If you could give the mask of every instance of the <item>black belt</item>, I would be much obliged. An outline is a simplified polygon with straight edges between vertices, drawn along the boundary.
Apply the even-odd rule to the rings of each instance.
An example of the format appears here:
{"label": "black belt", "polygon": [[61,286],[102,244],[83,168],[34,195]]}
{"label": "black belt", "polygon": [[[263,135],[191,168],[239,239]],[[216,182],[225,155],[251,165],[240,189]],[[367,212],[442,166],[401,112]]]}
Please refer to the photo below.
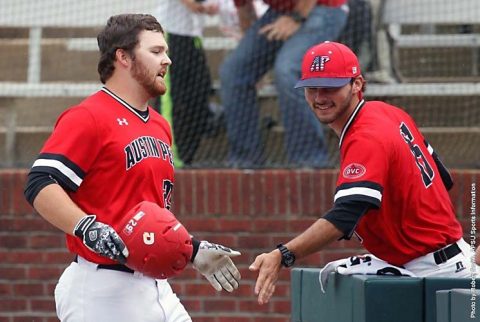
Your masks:
{"label": "black belt", "polygon": [[446,262],[453,257],[462,252],[461,251],[461,250],[457,244],[457,242],[435,252],[434,253],[434,258],[436,265],[441,264]]}
{"label": "black belt", "polygon": [[[134,270],[133,270],[122,264],[97,264],[97,268],[100,269],[105,269],[119,271],[130,273],[134,274]],[[76,255],[74,259],[74,262],[78,263],[78,255]]]}

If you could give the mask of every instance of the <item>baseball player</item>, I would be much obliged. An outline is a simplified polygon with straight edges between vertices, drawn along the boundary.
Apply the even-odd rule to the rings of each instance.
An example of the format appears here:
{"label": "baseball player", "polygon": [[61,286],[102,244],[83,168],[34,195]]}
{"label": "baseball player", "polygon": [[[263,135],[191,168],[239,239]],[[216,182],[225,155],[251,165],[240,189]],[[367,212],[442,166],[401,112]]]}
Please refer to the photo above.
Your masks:
{"label": "baseball player", "polygon": [[272,295],[281,266],[290,267],[298,259],[320,250],[330,243],[341,238],[349,239],[355,234],[367,250],[385,262],[397,266],[402,266],[417,276],[469,277],[472,254],[471,248],[462,238],[462,228],[457,219],[447,191],[453,184],[450,175],[408,114],[398,108],[379,101],[365,101],[362,94],[365,88],[365,81],[361,74],[357,57],[348,47],[336,42],[325,42],[310,48],[305,54],[302,63],[302,77],[295,87],[303,88],[306,100],[320,122],[329,126],[338,135],[341,158],[333,208],[301,234],[284,245],[280,244],[272,252],[259,255],[249,268],[258,273],[255,289],[260,304],[266,303]]}
{"label": "baseball player", "polygon": [[[171,129],[165,119],[148,106],[148,100],[166,92],[164,77],[171,62],[167,54],[168,48],[161,25],[152,15],[125,14],[110,17],[106,25],[97,37],[100,53],[98,71],[104,87],[76,106],[68,109],[57,120],[53,133],[46,142],[31,169],[25,189],[25,197],[45,219],[66,233],[68,250],[76,255],[74,261],[63,273],[55,289],[57,314],[61,321],[156,321],[183,322],[192,320],[166,280],[154,279],[124,266],[130,252],[116,230],[121,217],[139,202],[149,201],[169,210],[174,182],[174,165],[171,151],[172,139]],[[223,246],[193,239],[192,265],[205,276],[216,290],[224,289],[230,292],[237,288],[240,274],[229,257],[241,254]]]}

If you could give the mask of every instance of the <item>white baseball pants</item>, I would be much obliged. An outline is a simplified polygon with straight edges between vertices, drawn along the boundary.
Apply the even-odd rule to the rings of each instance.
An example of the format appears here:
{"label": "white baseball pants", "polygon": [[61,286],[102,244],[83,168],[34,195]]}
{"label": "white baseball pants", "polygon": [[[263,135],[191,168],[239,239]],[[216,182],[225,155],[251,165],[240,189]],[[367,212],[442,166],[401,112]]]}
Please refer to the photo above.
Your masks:
{"label": "white baseball pants", "polygon": [[97,268],[97,264],[88,261],[78,256],[78,263],[74,262],[67,267],[60,278],[55,290],[55,298],[57,314],[61,322],[92,322],[96,321],[137,322],[191,322],[191,318],[175,294],[166,280],[156,280],[136,272],[132,273]]}
{"label": "white baseball pants", "polygon": [[403,265],[407,269],[419,277],[445,277],[466,278],[470,278],[475,274],[476,276],[477,267],[474,262],[475,252],[465,240],[461,239],[456,242],[461,251],[460,253],[450,258],[444,263],[437,264],[434,259],[434,252],[428,254],[415,259]]}

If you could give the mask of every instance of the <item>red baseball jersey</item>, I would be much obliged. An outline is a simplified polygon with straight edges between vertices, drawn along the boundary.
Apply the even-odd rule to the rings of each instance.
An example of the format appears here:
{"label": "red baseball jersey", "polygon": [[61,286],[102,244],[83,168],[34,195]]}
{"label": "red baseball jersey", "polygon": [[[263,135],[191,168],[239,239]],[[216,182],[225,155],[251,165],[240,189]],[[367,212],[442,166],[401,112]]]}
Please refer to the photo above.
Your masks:
{"label": "red baseball jersey", "polygon": [[[50,173],[67,191],[72,200],[86,213],[96,215],[98,221],[108,224],[117,229],[116,225],[124,214],[141,201],[152,201],[166,208],[170,208],[174,177],[173,157],[171,152],[172,136],[169,124],[163,117],[149,107],[149,114],[144,116],[108,89],[104,88],[79,104],[65,111],[58,119],[52,134],[46,142],[38,158],[33,164],[32,171],[40,171]],[[114,262],[87,249],[79,238],[67,235],[67,245],[69,250],[93,262],[109,264]]]}
{"label": "red baseball jersey", "polygon": [[437,167],[432,157],[433,149],[426,145],[424,138],[409,115],[399,108],[378,101],[366,102],[362,100],[344,127],[340,139],[341,165],[334,201],[338,202],[342,200],[352,200],[365,201],[374,205],[360,220],[355,231],[368,251],[380,258],[394,265],[402,265],[409,261],[441,248],[456,241],[462,237],[462,229],[455,216],[454,209]]}

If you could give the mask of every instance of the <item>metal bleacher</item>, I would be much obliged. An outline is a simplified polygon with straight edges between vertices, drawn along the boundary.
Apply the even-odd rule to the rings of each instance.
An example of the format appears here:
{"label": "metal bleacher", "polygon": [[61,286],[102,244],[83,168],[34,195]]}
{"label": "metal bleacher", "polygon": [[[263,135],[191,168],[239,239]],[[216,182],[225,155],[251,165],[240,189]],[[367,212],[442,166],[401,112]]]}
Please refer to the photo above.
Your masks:
{"label": "metal bleacher", "polygon": [[[126,1],[120,0],[106,0],[99,2],[92,0],[75,1],[71,0],[3,0],[0,12],[0,41],[4,49],[0,54],[0,67],[3,71],[0,75],[0,167],[28,166],[35,156],[41,144],[51,131],[56,117],[64,109],[100,88],[96,71],[97,56],[95,34],[111,15],[126,12],[153,13],[159,0]],[[447,150],[466,140],[470,142],[479,142],[480,132],[478,105],[480,101],[480,84],[478,52],[479,46],[479,34],[474,32],[466,35],[457,33],[437,34],[438,29],[445,25],[460,24],[480,25],[480,6],[476,0],[457,0],[454,7],[448,0],[385,0],[383,22],[392,40],[393,64],[401,82],[392,84],[368,84],[366,96],[372,99],[382,99],[407,108],[416,118],[425,119],[419,123],[426,134],[432,134],[434,146],[442,146]],[[458,75],[430,75],[426,77],[415,75],[422,72],[422,68],[405,64],[405,58],[412,49],[428,58],[432,49],[438,51],[446,48],[472,51],[468,63],[467,74]],[[218,61],[235,46],[235,41],[213,32],[205,38],[204,43],[215,78]],[[444,162],[460,167],[470,167],[480,164],[479,149],[465,149],[463,155],[448,156]],[[270,83],[260,89],[259,96],[262,101],[276,102],[276,91]],[[428,116],[437,114],[437,106],[449,119],[433,122]],[[404,29],[419,27],[421,31],[430,30],[429,34],[410,33],[404,35]],[[440,106],[450,99],[457,106],[455,111]],[[280,123],[274,103],[271,108],[266,110]],[[215,29],[214,18],[210,29]],[[455,121],[460,114],[462,121]],[[427,115],[425,109],[430,111]]]}
{"label": "metal bleacher", "polygon": [[[387,0],[384,5],[382,18],[392,42],[394,68],[399,78],[405,81],[411,81],[412,75],[405,75],[402,70],[402,49],[407,56],[413,49],[428,48],[439,53],[445,48],[454,49],[457,53],[463,49],[467,51],[469,72],[464,75],[446,74],[429,75],[423,70],[423,77],[414,77],[419,81],[441,80],[458,82],[463,80],[477,82],[480,78],[479,62],[480,42],[480,33],[474,26],[480,25],[480,4],[474,0],[458,0],[453,2],[446,0]],[[451,55],[450,63],[454,66],[457,62],[457,68],[461,69],[455,55]],[[470,30],[464,28],[469,25]]]}

